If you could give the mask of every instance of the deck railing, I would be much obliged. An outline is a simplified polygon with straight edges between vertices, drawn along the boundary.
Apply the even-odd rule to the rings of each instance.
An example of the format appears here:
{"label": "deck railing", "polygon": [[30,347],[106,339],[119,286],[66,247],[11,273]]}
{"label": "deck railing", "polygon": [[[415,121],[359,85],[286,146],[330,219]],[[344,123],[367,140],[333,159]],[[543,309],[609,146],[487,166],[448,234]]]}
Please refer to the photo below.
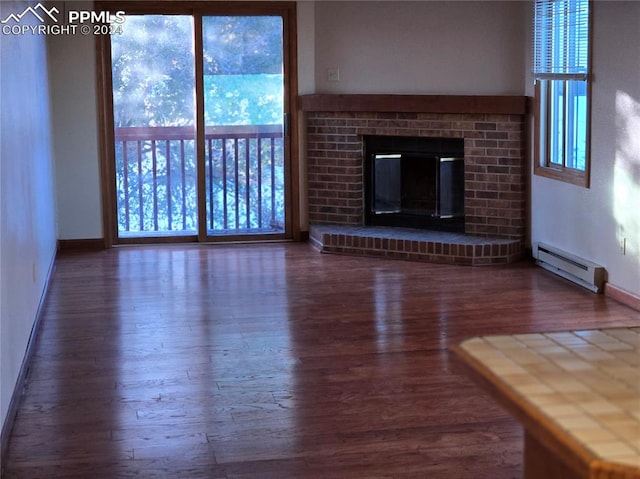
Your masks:
{"label": "deck railing", "polygon": [[[120,235],[170,234],[193,233],[197,232],[197,177],[195,139],[195,127],[131,127],[115,129],[116,174],[118,201],[118,222]],[[235,234],[249,232],[282,232],[284,225],[284,157],[281,125],[235,126],[209,127],[205,128],[205,145],[206,223],[209,234]]]}

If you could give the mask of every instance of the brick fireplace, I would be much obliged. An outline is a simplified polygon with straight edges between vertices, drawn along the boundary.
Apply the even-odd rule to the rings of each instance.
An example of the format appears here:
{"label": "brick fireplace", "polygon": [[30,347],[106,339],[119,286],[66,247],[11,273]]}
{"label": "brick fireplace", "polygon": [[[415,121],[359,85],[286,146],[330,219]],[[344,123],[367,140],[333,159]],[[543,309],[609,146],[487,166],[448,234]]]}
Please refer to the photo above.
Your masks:
{"label": "brick fireplace", "polygon": [[526,232],[525,210],[526,194],[525,129],[526,97],[446,96],[362,95],[311,95],[301,98],[301,105],[306,117],[308,204],[309,221],[311,225],[325,225],[362,226],[364,215],[364,180],[363,137],[371,135],[440,138],[459,138],[464,140],[464,232],[468,237],[509,240],[509,258],[491,262],[513,261],[520,256]]}

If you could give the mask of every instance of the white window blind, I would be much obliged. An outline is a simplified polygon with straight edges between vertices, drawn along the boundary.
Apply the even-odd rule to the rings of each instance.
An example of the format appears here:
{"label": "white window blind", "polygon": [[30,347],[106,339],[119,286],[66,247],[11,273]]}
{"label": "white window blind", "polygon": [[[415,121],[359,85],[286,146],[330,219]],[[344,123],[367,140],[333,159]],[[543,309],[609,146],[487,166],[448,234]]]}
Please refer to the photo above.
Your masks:
{"label": "white window blind", "polygon": [[534,53],[534,75],[538,78],[557,78],[557,75],[570,75],[577,79],[586,79],[588,73],[589,55],[589,0],[536,0],[535,4]]}

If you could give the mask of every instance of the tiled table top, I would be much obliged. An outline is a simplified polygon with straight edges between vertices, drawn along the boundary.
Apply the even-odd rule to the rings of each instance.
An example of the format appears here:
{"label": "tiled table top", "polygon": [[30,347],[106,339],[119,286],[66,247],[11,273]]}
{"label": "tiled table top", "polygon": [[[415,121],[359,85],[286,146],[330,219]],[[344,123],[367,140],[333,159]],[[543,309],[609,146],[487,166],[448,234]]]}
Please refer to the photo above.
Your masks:
{"label": "tiled table top", "polygon": [[478,337],[466,340],[459,348],[473,358],[526,402],[576,440],[598,459],[640,471],[640,327],[552,333]]}

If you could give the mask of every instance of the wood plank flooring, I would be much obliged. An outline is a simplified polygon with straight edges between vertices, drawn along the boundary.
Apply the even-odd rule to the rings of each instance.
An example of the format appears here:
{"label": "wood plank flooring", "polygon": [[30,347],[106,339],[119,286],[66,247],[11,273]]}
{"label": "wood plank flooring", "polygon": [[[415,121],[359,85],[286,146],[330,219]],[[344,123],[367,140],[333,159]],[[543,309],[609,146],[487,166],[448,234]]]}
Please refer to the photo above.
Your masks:
{"label": "wood plank flooring", "polygon": [[440,265],[372,258],[322,255],[306,244],[276,244],[259,246],[144,246],[62,255],[58,258],[24,395],[4,462],[4,477],[9,478],[454,478],[518,478],[522,471],[522,432],[519,425],[467,378],[448,347],[473,335],[640,325],[640,313],[607,298],[587,292],[525,261],[507,266],[473,267]]}

